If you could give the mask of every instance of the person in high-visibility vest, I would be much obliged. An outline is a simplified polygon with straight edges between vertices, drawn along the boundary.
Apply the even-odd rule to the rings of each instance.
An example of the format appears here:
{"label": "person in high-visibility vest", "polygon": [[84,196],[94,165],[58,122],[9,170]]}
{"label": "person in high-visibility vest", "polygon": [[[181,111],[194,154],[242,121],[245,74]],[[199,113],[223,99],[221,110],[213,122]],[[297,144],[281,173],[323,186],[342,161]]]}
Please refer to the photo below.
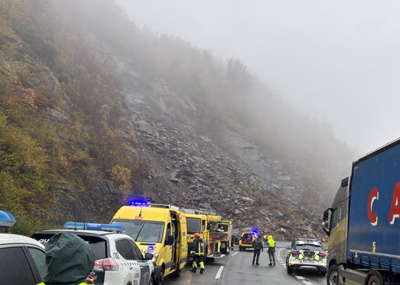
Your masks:
{"label": "person in high-visibility vest", "polygon": [[49,241],[46,246],[45,252],[46,256],[47,273],[44,277],[43,282],[37,285],[56,284],[68,284],[85,285],[90,284],[93,279],[93,272],[91,272],[95,261],[95,256],[90,246],[82,239],[73,233],[67,232],[62,232],[54,235]]}
{"label": "person in high-visibility vest", "polygon": [[268,248],[269,262],[270,260],[269,266],[275,265],[275,254],[276,248],[275,241],[273,239],[272,235],[269,235],[268,238]]}
{"label": "person in high-visibility vest", "polygon": [[203,260],[204,258],[204,243],[202,239],[201,240],[200,235],[199,233],[195,233],[194,236],[195,238],[192,249],[193,259],[192,267],[191,271],[195,273],[197,269],[197,263],[199,263],[200,269],[200,274],[204,274],[203,273],[205,269]]}

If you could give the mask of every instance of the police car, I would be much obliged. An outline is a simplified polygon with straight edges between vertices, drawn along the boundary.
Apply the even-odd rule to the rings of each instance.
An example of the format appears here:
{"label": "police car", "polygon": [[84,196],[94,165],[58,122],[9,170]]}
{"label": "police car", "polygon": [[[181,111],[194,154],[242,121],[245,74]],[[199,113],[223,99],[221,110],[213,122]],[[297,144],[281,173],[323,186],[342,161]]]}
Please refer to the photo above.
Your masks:
{"label": "police car", "polygon": [[72,232],[87,242],[91,247],[95,256],[95,262],[93,270],[97,276],[96,285],[150,285],[154,284],[154,266],[151,260],[154,256],[149,253],[143,254],[131,237],[121,233],[124,229],[122,225],[99,224],[81,223],[69,222],[64,225],[64,229],[48,230],[35,233],[31,237],[45,245],[53,235],[59,232],[64,231]]}
{"label": "police car", "polygon": [[5,231],[0,234],[0,284],[37,284],[42,282],[42,279],[47,272],[47,268],[45,262],[44,246],[35,240],[24,236],[8,233],[9,229],[16,221],[12,214],[5,211],[0,211],[0,231]]}
{"label": "police car", "polygon": [[291,248],[287,248],[288,250],[286,261],[287,274],[292,274],[296,270],[303,268],[316,268],[323,277],[326,273],[326,257],[327,255],[323,247],[321,242],[317,239],[296,238],[293,239]]}

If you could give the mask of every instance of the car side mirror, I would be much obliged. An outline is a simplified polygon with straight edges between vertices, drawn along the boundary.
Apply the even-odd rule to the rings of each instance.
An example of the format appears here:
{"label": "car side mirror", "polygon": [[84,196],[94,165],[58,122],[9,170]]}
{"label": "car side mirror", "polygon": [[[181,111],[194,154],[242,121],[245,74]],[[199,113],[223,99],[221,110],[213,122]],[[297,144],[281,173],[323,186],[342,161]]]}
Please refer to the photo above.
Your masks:
{"label": "car side mirror", "polygon": [[174,236],[170,235],[169,237],[168,235],[167,241],[166,239],[165,245],[173,245],[174,241]]}
{"label": "car side mirror", "polygon": [[144,259],[147,260],[152,260],[154,255],[150,253],[145,253],[145,255]]}

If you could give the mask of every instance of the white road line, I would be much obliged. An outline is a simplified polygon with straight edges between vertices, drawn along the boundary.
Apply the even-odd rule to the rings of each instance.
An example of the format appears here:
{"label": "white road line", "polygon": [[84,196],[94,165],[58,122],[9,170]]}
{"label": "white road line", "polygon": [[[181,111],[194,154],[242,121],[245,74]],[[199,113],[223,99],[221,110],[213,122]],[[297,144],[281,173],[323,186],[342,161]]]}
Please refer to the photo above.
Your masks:
{"label": "white road line", "polygon": [[240,252],[235,252],[237,253],[232,254],[232,257],[239,253]]}
{"label": "white road line", "polygon": [[304,284],[309,285],[314,285],[314,284],[308,281],[302,281]]}
{"label": "white road line", "polygon": [[224,266],[221,266],[218,271],[216,275],[215,279],[219,279],[221,277],[223,269],[224,269]]}
{"label": "white road line", "polygon": [[284,249],[282,248],[281,248],[278,253],[278,257],[277,255],[279,262],[283,263],[284,262],[281,257],[281,251]]}
{"label": "white road line", "polygon": [[304,280],[305,278],[301,276],[295,276],[296,278],[300,280]]}

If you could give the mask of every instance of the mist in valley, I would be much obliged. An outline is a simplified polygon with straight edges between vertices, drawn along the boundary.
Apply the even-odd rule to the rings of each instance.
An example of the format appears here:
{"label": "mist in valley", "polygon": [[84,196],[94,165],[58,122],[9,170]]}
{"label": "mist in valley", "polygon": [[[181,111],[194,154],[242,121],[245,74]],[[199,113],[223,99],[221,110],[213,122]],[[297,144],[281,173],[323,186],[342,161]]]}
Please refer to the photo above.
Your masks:
{"label": "mist in valley", "polygon": [[400,88],[397,77],[399,70],[400,57],[398,53],[400,42],[398,38],[400,23],[396,13],[400,7],[398,1],[387,1],[383,3],[370,0],[336,1],[297,0],[277,1],[268,0],[246,1],[238,0],[206,1],[192,1],[176,0],[168,1],[154,0],[144,1],[117,0],[126,13],[140,27],[146,27],[158,34],[166,33],[172,36],[178,36],[201,48],[210,49],[219,59],[227,59],[233,56],[239,58],[245,63],[249,70],[270,86],[271,90],[301,113],[324,124],[330,125],[336,138],[359,149],[361,153],[366,153],[400,136],[395,129],[400,121],[395,109],[400,100],[397,95]]}

